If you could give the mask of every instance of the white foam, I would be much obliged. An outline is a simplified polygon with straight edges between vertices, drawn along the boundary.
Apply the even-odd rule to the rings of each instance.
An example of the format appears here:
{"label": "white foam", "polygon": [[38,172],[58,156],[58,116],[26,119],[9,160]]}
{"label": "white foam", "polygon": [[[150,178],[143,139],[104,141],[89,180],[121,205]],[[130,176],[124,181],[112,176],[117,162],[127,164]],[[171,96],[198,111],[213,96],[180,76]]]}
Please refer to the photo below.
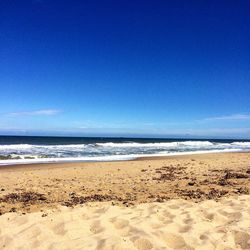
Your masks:
{"label": "white foam", "polygon": [[184,147],[190,148],[194,147],[195,148],[219,148],[246,147],[250,147],[250,142],[244,142],[222,143],[215,143],[208,141],[176,141],[174,142],[163,142],[147,143],[129,142],[117,143],[111,142],[91,144],[77,144],[55,145],[42,145],[22,144],[0,145],[0,151],[15,150],[43,150],[41,149],[50,150],[79,150],[87,148],[103,147],[104,148],[174,148],[186,148]]}
{"label": "white foam", "polygon": [[70,148],[68,149],[80,148],[84,148],[89,144],[76,144],[58,145],[42,145],[24,144],[13,144],[9,145],[0,145],[0,150],[23,150],[35,148],[55,149],[65,149]]}
{"label": "white foam", "polygon": [[[22,164],[31,163],[75,161],[102,161],[125,160],[140,157],[147,157],[163,155],[179,155],[199,153],[221,152],[242,151],[250,151],[250,142],[237,142],[227,143],[204,141],[174,141],[172,142],[150,142],[152,143],[126,142],[119,143],[113,142],[87,144],[77,144],[55,145],[42,145],[22,144],[0,145],[0,155],[7,156],[11,155],[14,158],[18,156],[23,159],[16,159],[0,160],[0,164]],[[36,159],[24,159],[30,157],[34,158]],[[49,156],[51,158],[41,158]]]}
{"label": "white foam", "polygon": [[180,142],[180,145],[190,146],[194,146],[198,147],[203,146],[213,146],[214,144],[214,143],[207,141],[183,141],[185,142]]}
{"label": "white foam", "polygon": [[181,152],[169,153],[163,152],[165,153],[151,154],[141,154],[119,155],[100,156],[86,157],[76,157],[54,158],[43,158],[29,159],[7,160],[2,160],[0,161],[0,165],[6,165],[25,164],[44,163],[77,162],[88,162],[109,161],[119,161],[130,160],[138,158],[164,156],[186,155],[199,154],[217,153],[226,152],[239,152],[242,150],[236,149],[223,149],[221,150],[203,150],[188,152]]}
{"label": "white foam", "polygon": [[78,149],[84,148],[88,146],[88,144],[69,144],[65,145],[35,145],[36,147],[53,149],[68,149],[66,148],[72,149],[76,148],[76,149],[80,148]]}
{"label": "white foam", "polygon": [[246,147],[250,147],[250,142],[234,142],[230,144],[234,146]]}
{"label": "white foam", "polygon": [[103,143],[97,143],[96,145],[104,147],[155,147],[159,148],[160,147],[164,147],[168,148],[171,147],[190,146],[198,147],[205,146],[211,146],[215,145],[211,142],[207,141],[185,141],[181,142],[167,142],[149,143],[139,143],[133,142],[115,143],[111,142]]}
{"label": "white foam", "polygon": [[10,145],[0,145],[0,150],[19,150],[26,149],[30,149],[34,146],[33,145],[27,144],[12,144]]}
{"label": "white foam", "polygon": [[0,165],[8,165],[23,164],[42,163],[46,163],[73,162],[80,162],[99,161],[120,161],[132,159],[137,157],[130,155],[113,155],[109,156],[89,157],[75,157],[55,158],[41,158],[31,159],[3,160],[0,161]]}

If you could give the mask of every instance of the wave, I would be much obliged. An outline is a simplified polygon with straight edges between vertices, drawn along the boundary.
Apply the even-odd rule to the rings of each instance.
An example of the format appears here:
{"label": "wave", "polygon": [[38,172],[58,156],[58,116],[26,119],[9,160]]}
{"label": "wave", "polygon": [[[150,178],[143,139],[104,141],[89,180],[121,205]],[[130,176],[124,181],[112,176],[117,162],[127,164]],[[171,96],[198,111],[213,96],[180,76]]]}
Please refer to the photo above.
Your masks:
{"label": "wave", "polygon": [[7,150],[24,150],[36,148],[39,149],[39,148],[42,149],[81,149],[87,147],[87,145],[85,144],[76,144],[58,145],[43,145],[25,144],[13,144],[11,145],[0,145],[0,151]]}
{"label": "wave", "polygon": [[203,141],[192,141],[185,141],[159,142],[138,142],[134,141],[114,142],[96,143],[74,144],[47,145],[31,144],[22,144],[0,145],[0,163],[8,163],[10,160],[14,165],[17,160],[18,163],[35,162],[75,161],[103,161],[115,159],[120,160],[129,159],[135,157],[141,157],[160,155],[167,155],[191,153],[204,152],[220,152],[227,151],[225,152],[238,151],[250,151],[250,142],[243,142],[237,141],[233,142]]}
{"label": "wave", "polygon": [[13,151],[17,150],[18,151],[37,150],[41,151],[42,150],[62,150],[66,151],[67,150],[71,151],[76,150],[81,150],[89,148],[91,149],[100,148],[124,148],[122,149],[129,148],[168,148],[189,147],[193,147],[197,148],[202,147],[207,147],[212,146],[215,144],[214,143],[207,141],[184,141],[182,142],[168,142],[146,143],[129,142],[119,143],[110,142],[104,143],[82,144],[77,144],[55,145],[47,145],[25,144],[20,144],[4,145],[0,145],[0,152],[3,151]]}
{"label": "wave", "polygon": [[232,145],[244,147],[250,147],[250,142],[234,142],[230,144]]}
{"label": "wave", "polygon": [[177,142],[161,142],[149,143],[127,142],[120,143],[108,142],[103,143],[81,144],[73,144],[53,145],[49,145],[27,144],[18,144],[4,145],[0,145],[0,151],[9,150],[17,150],[40,149],[55,149],[72,150],[76,149],[97,148],[101,148],[99,147],[106,148],[170,148],[189,147],[193,147],[197,148],[208,147],[235,147],[250,148],[250,142],[241,142],[223,143],[219,143],[207,141],[179,141]]}
{"label": "wave", "polygon": [[79,162],[89,162],[110,161],[118,161],[131,160],[139,158],[143,158],[165,156],[185,155],[200,154],[216,153],[225,152],[237,152],[241,150],[235,149],[222,149],[220,150],[203,150],[184,152],[175,152],[173,153],[165,152],[154,154],[140,154],[118,155],[113,155],[99,156],[77,157],[54,158],[37,158],[31,159],[3,160],[0,161],[0,165],[5,165],[26,164],[44,163],[48,163]]}
{"label": "wave", "polygon": [[96,143],[96,145],[104,147],[170,147],[189,146],[193,146],[197,147],[204,146],[210,146],[215,145],[211,142],[207,141],[185,141],[181,142],[167,142],[149,143],[139,143],[133,142],[115,143],[111,142],[103,143]]}

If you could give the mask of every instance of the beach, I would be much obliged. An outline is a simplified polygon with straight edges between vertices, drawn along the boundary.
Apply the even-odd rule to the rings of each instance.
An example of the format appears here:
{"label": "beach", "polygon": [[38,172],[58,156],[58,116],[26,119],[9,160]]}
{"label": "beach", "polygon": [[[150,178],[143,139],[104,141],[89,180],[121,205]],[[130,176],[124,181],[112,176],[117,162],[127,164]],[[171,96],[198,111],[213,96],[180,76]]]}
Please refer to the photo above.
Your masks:
{"label": "beach", "polygon": [[200,154],[144,158],[129,161],[109,162],[40,164],[0,166],[0,249],[7,249],[250,249],[250,153],[217,153],[215,154]]}
{"label": "beach", "polygon": [[0,1],[1,20],[0,66],[0,250],[250,250],[250,89],[249,52],[250,1],[68,1],[31,0],[27,1]]}

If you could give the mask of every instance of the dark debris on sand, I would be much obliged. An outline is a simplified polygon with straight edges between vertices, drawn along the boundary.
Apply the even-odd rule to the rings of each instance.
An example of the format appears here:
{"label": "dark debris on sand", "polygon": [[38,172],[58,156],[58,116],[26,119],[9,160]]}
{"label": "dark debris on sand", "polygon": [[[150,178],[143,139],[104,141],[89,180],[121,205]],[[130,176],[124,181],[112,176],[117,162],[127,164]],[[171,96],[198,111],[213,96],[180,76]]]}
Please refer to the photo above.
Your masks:
{"label": "dark debris on sand", "polygon": [[201,189],[191,190],[180,190],[182,189],[177,190],[178,195],[182,198],[187,199],[203,200],[208,199],[212,199],[216,200],[224,196],[229,192],[225,190],[219,190],[212,188],[210,191],[206,192],[202,191]]}
{"label": "dark debris on sand", "polygon": [[158,177],[153,177],[153,180],[162,181],[167,181],[165,180],[172,181],[176,179],[182,174],[186,173],[185,172],[186,167],[180,167],[168,166],[164,166],[160,168],[158,168],[156,169],[156,173],[161,175]]}
{"label": "dark debris on sand", "polygon": [[21,193],[11,193],[6,195],[1,198],[0,197],[0,202],[10,203],[12,204],[20,202],[23,203],[27,203],[32,204],[40,202],[45,202],[47,199],[44,194],[42,194],[34,192],[25,192]]}
{"label": "dark debris on sand", "polygon": [[246,179],[250,177],[248,174],[248,169],[246,172],[247,174],[244,173],[234,172],[231,170],[226,170],[222,172],[224,173],[223,174],[219,179],[217,183],[217,184],[221,186],[232,185],[232,182],[231,184],[230,180],[237,179]]}
{"label": "dark debris on sand", "polygon": [[89,202],[99,202],[112,201],[116,201],[123,202],[125,201],[121,198],[116,196],[110,195],[102,195],[96,194],[88,196],[77,196],[74,194],[72,194],[70,199],[67,201],[62,203],[62,205],[69,206],[67,207],[72,207],[79,204],[83,204]]}
{"label": "dark debris on sand", "polygon": [[[123,192],[110,189],[104,191],[99,185],[89,193],[87,187],[81,186],[80,189],[72,189],[71,193],[67,194],[65,190],[65,196],[60,197],[60,201],[52,199],[54,194],[52,189],[46,194],[29,191],[25,191],[21,189],[17,189],[12,193],[1,195],[0,200],[0,215],[6,212],[14,212],[19,210],[27,212],[33,205],[44,206],[44,204],[51,206],[59,203],[64,206],[73,207],[80,204],[84,204],[90,202],[111,202],[112,205],[117,205],[132,206],[138,202],[163,202],[169,199],[176,198],[180,198],[188,200],[200,201],[208,199],[218,200],[222,197],[232,194],[249,194],[249,188],[250,168],[238,169],[213,169],[202,172],[202,176],[194,175],[186,169],[188,168],[180,165],[170,165],[150,170],[142,169],[140,175],[140,181],[134,182],[131,188]],[[0,192],[6,192],[6,188],[0,186]],[[54,182],[61,182],[61,179],[53,179]],[[159,189],[156,188],[159,184]],[[143,181],[145,184],[141,185]]]}

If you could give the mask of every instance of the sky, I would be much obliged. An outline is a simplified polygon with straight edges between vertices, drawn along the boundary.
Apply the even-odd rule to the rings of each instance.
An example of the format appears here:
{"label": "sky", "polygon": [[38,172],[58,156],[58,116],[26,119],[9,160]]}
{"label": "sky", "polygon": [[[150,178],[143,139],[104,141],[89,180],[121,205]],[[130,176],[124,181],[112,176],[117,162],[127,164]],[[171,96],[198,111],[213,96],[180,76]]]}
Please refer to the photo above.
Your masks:
{"label": "sky", "polygon": [[36,0],[2,0],[0,4],[0,134],[11,135],[56,135],[79,136],[131,136],[235,138],[250,138],[250,1],[245,0],[161,1],[124,1]]}

